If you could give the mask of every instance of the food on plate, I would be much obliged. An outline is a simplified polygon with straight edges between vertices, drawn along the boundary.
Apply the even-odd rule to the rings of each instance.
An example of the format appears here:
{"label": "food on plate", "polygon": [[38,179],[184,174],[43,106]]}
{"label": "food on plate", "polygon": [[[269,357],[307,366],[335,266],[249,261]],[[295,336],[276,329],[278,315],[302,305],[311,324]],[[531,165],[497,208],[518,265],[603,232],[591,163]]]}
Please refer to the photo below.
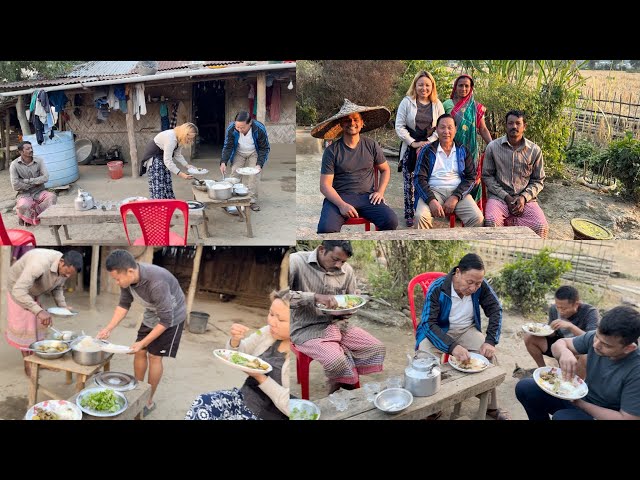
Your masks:
{"label": "food on plate", "polygon": [[230,362],[244,367],[261,370],[269,370],[269,365],[264,362],[260,361],[258,358],[250,359],[238,352],[231,352],[217,351],[217,354],[221,357]]}
{"label": "food on plate", "polygon": [[319,417],[317,413],[313,413],[305,409],[301,409],[297,407],[294,407],[289,416],[290,420],[315,420]]}
{"label": "food on plate", "polygon": [[487,367],[486,363],[479,359],[471,357],[467,360],[462,362],[458,362],[454,357],[450,357],[450,363],[453,359],[454,364],[458,367],[465,370],[481,370]]}
{"label": "food on plate", "polygon": [[553,329],[547,324],[537,323],[528,323],[524,325],[526,326],[525,327],[529,332],[534,333],[552,333]]}
{"label": "food on plate", "polygon": [[64,343],[47,343],[36,346],[35,350],[42,353],[59,353],[64,351],[68,349],[68,346]]}
{"label": "food on plate", "polygon": [[55,413],[49,410],[39,407],[34,407],[34,414],[31,418],[31,420],[57,420],[60,418]]}
{"label": "food on plate", "polygon": [[119,410],[120,406],[118,398],[112,389],[106,389],[101,391],[93,392],[84,396],[80,402],[81,406],[99,412],[115,412]]}
{"label": "food on plate", "polygon": [[[345,295],[345,304],[340,304],[332,310],[346,310],[354,308],[360,306],[362,303],[362,299],[356,296]],[[328,308],[322,304],[317,304],[321,308]]]}
{"label": "food on plate", "polygon": [[94,338],[90,337],[85,337],[82,339],[73,346],[74,350],[82,352],[96,352],[101,351],[101,345]]}
{"label": "food on plate", "polygon": [[539,384],[549,390],[559,395],[566,396],[573,396],[577,393],[576,390],[579,385],[579,381],[575,378],[570,381],[563,379],[561,371],[552,368],[551,370],[541,373],[539,377]]}

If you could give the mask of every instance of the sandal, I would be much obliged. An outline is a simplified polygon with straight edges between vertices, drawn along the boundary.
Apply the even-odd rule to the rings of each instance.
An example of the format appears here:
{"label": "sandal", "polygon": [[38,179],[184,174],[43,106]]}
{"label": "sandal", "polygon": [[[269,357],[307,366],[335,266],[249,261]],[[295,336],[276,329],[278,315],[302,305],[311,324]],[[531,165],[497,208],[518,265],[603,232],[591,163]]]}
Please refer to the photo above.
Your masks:
{"label": "sandal", "polygon": [[147,417],[150,413],[156,409],[156,403],[154,402],[150,407],[148,406],[144,406],[143,411],[143,417]]}
{"label": "sandal", "polygon": [[252,211],[260,211],[261,209],[259,205],[255,204],[250,204],[250,207]]}
{"label": "sandal", "polygon": [[503,409],[498,408],[496,409],[487,409],[486,415],[494,419],[495,420],[512,420],[512,419],[508,411]]}

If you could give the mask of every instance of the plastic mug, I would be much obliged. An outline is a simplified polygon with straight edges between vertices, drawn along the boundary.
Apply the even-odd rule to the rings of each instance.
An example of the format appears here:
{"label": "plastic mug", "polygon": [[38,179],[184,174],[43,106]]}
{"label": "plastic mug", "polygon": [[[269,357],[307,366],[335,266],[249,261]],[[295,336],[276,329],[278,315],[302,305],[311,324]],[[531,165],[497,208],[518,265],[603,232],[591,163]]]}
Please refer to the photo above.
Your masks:
{"label": "plastic mug", "polygon": [[381,392],[381,384],[377,382],[368,382],[370,383],[365,383],[363,386],[366,396],[366,397],[369,402],[373,402],[377,393]]}

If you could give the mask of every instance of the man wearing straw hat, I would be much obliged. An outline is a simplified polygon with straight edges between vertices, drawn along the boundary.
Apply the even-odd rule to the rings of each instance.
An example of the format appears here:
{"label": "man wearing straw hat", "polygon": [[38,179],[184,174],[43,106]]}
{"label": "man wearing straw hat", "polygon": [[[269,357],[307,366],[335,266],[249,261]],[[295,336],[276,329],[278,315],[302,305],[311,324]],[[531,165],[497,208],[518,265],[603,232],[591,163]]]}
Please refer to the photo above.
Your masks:
{"label": "man wearing straw hat", "polygon": [[[345,99],[340,111],[335,115],[315,126],[311,132],[312,136],[328,140],[339,139],[331,144],[323,153],[320,183],[320,189],[325,198],[317,231],[319,233],[339,232],[343,224],[350,218],[363,217],[375,224],[378,230],[395,230],[399,224],[396,214],[384,201],[384,193],[390,179],[390,169],[379,144],[372,139],[360,136],[361,132],[370,131],[383,126],[389,119],[391,115],[388,109],[382,106],[371,107],[359,106]],[[374,185],[374,169],[378,169],[380,176],[378,185]]]}

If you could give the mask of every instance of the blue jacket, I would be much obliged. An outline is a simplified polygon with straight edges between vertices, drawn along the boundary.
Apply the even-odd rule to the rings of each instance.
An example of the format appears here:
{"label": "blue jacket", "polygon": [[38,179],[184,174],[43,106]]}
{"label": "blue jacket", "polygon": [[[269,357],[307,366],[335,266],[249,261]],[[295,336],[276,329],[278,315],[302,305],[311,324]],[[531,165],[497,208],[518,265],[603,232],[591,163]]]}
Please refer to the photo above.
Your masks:
{"label": "blue jacket", "polygon": [[[449,329],[449,318],[452,302],[450,294],[454,270],[447,275],[439,278],[432,282],[427,291],[421,319],[416,331],[416,348],[417,350],[421,341],[426,338],[437,348],[446,353],[450,353],[457,344],[447,333]],[[475,327],[481,332],[480,306],[489,319],[486,334],[485,342],[494,346],[498,344],[501,332],[502,316],[502,307],[496,294],[487,281],[483,280],[481,287],[471,295],[473,306]]]}
{"label": "blue jacket", "polygon": [[[437,149],[440,142],[436,141],[425,146],[419,151],[414,172],[414,184],[416,194],[414,208],[417,208],[418,202],[420,198],[428,205],[431,200],[435,199],[435,196],[429,185],[429,180],[433,170],[436,159]],[[470,193],[474,186],[476,174],[476,168],[472,157],[463,145],[455,143],[456,150],[457,170],[461,178],[461,182],[457,187],[452,194],[461,199],[466,195]]]}
{"label": "blue jacket", "polygon": [[[253,119],[251,124],[252,128],[252,135],[258,156],[257,165],[263,168],[268,159],[270,148],[266,129],[265,125],[258,121]],[[235,121],[233,121],[227,126],[222,152],[221,163],[227,164],[230,160],[232,164],[235,155],[239,139],[239,133],[235,128]]]}

